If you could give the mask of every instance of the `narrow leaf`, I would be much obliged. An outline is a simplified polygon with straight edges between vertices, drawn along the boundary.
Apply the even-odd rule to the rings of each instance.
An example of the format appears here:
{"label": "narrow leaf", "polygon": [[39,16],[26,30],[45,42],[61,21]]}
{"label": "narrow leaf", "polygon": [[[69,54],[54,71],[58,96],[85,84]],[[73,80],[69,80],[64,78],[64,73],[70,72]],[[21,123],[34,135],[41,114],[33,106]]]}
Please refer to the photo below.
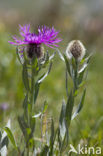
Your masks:
{"label": "narrow leaf", "polygon": [[69,127],[71,119],[73,109],[74,103],[74,99],[72,91],[71,91],[69,95],[68,100],[66,106],[66,111],[65,116],[68,126]]}
{"label": "narrow leaf", "polygon": [[33,117],[32,115],[32,118],[36,118],[40,117],[42,113],[41,112],[37,114],[36,113]]}
{"label": "narrow leaf", "polygon": [[80,102],[76,111],[73,115],[72,118],[72,120],[78,115],[81,110],[83,106],[85,97],[86,91],[86,89],[84,89]]}
{"label": "narrow leaf", "polygon": [[65,55],[64,56],[64,57],[66,65],[67,70],[70,76],[72,76],[71,73],[71,71],[69,61]]}
{"label": "narrow leaf", "polygon": [[59,56],[62,61],[66,61],[65,60],[63,56],[57,47],[56,49]]}
{"label": "narrow leaf", "polygon": [[17,149],[17,146],[13,135],[11,131],[8,127],[5,127],[4,129],[7,134],[7,135],[15,149]]}
{"label": "narrow leaf", "polygon": [[20,63],[23,64],[24,60],[20,57],[18,49],[18,48],[17,46],[16,51],[17,57]]}
{"label": "narrow leaf", "polygon": [[45,113],[47,109],[48,105],[47,101],[45,101],[44,104],[42,113]]}
{"label": "narrow leaf", "polygon": [[60,135],[62,140],[62,142],[64,138],[66,133],[66,126],[65,117],[66,107],[65,100],[63,99],[61,112],[60,115],[59,121],[59,125]]}
{"label": "narrow leaf", "polygon": [[40,83],[47,77],[51,70],[52,64],[52,62],[51,62],[48,69],[47,73],[44,75],[42,76],[44,77],[40,77],[42,78],[38,80],[38,83]]}
{"label": "narrow leaf", "polygon": [[2,141],[0,147],[0,149],[6,145],[7,148],[8,144],[8,137],[6,136]]}
{"label": "narrow leaf", "polygon": [[38,83],[36,83],[35,86],[34,99],[34,105],[36,102],[36,100],[39,92],[40,84]]}
{"label": "narrow leaf", "polygon": [[26,90],[29,91],[30,90],[29,85],[28,75],[26,61],[23,65],[22,77],[23,79],[24,85]]}
{"label": "narrow leaf", "polygon": [[50,143],[50,155],[53,155],[53,151],[54,139],[54,123],[52,118],[51,128],[51,132]]}

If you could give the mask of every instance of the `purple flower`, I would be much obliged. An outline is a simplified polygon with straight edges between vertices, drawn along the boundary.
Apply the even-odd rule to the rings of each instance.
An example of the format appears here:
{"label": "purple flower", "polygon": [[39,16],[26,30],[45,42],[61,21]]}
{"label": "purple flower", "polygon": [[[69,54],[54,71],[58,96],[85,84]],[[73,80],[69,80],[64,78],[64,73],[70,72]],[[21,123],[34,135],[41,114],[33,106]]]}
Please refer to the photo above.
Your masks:
{"label": "purple flower", "polygon": [[54,27],[53,27],[50,29],[49,27],[43,26],[40,28],[39,26],[38,30],[38,34],[34,33],[31,33],[30,30],[30,23],[29,25],[25,25],[23,26],[19,25],[20,29],[19,27],[21,38],[22,36],[22,39],[15,36],[13,36],[13,38],[14,42],[10,41],[8,42],[11,44],[19,46],[27,45],[28,48],[27,48],[30,54],[30,57],[32,57],[33,53],[36,53],[37,57],[39,57],[40,53],[41,44],[43,43],[44,44],[51,48],[58,47],[57,42],[58,44],[61,40],[61,39],[57,37],[59,32],[54,29]]}

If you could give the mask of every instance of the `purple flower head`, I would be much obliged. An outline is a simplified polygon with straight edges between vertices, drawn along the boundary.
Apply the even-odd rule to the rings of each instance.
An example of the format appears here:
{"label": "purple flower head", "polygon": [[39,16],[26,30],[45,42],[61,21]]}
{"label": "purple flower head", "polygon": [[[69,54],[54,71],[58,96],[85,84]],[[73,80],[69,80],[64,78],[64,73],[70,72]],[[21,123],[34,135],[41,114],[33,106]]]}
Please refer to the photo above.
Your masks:
{"label": "purple flower head", "polygon": [[58,44],[61,40],[61,39],[57,37],[59,32],[54,29],[54,27],[51,28],[51,29],[48,27],[44,26],[40,27],[42,28],[38,27],[38,34],[34,33],[31,33],[30,30],[30,23],[29,25],[25,25],[23,26],[19,25],[19,28],[20,34],[22,38],[22,39],[15,36],[12,37],[14,41],[15,42],[9,41],[10,45],[11,44],[19,46],[28,45],[29,49],[32,51],[34,51],[36,48],[36,51],[38,46],[39,48],[40,49],[42,43],[46,45],[51,48],[58,47],[57,42]]}

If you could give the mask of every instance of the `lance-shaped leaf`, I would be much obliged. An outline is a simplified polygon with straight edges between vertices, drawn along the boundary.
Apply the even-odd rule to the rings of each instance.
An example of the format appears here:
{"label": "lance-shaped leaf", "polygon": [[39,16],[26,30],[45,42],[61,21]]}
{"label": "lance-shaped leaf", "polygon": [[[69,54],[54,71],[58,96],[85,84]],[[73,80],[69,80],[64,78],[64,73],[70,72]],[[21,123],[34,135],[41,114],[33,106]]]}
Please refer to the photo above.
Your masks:
{"label": "lance-shaped leaf", "polygon": [[63,56],[57,47],[56,49],[59,56],[62,61],[66,61],[65,60]]}
{"label": "lance-shaped leaf", "polygon": [[71,65],[70,67],[69,61],[65,55],[64,54],[64,58],[66,65],[67,70],[70,76],[71,77],[72,77],[71,70]]}
{"label": "lance-shaped leaf", "polygon": [[41,111],[40,113],[36,114],[33,116],[31,117],[34,118],[38,118],[42,115]]}
{"label": "lance-shaped leaf", "polygon": [[51,132],[50,141],[50,153],[48,154],[53,155],[53,151],[54,141],[54,123],[52,118],[51,128]]}
{"label": "lance-shaped leaf", "polygon": [[20,57],[19,51],[17,46],[16,51],[17,57],[20,63],[23,64],[24,62],[23,58],[22,57],[21,55]]}
{"label": "lance-shaped leaf", "polygon": [[23,82],[26,90],[29,91],[30,90],[29,85],[29,81],[28,77],[27,66],[26,61],[23,65],[23,69],[22,74]]}
{"label": "lance-shaped leaf", "polygon": [[65,116],[68,127],[69,127],[71,119],[73,109],[74,103],[74,97],[72,91],[71,91],[68,98],[66,106],[66,111]]}
{"label": "lance-shaped leaf", "polygon": [[49,61],[53,59],[56,54],[56,52],[55,52],[49,57]]}
{"label": "lance-shaped leaf", "polygon": [[45,113],[48,107],[48,105],[47,101],[44,101],[44,104],[42,113]]}
{"label": "lance-shaped leaf", "polygon": [[77,82],[78,80],[78,85],[80,85],[83,81],[83,79],[85,71],[84,69],[78,76]]}
{"label": "lance-shaped leaf", "polygon": [[7,148],[9,141],[7,135],[6,137],[5,135],[5,137],[0,144],[0,151],[5,145]]}
{"label": "lance-shaped leaf", "polygon": [[80,70],[77,72],[80,73],[82,72],[87,68],[88,64],[86,63],[84,63]]}
{"label": "lance-shaped leaf", "polygon": [[63,99],[61,112],[60,115],[59,122],[59,126],[60,136],[62,140],[62,142],[64,138],[66,133],[66,123],[65,119],[66,105],[65,100]]}
{"label": "lance-shaped leaf", "polygon": [[39,91],[40,85],[41,84],[37,83],[35,85],[34,98],[34,103],[35,105],[36,101]]}
{"label": "lance-shaped leaf", "polygon": [[85,97],[86,91],[86,89],[84,89],[80,102],[76,111],[75,112],[72,117],[72,120],[78,115],[81,110],[83,106]]}
{"label": "lance-shaped leaf", "polygon": [[20,117],[19,115],[18,119],[19,125],[26,140],[27,138],[27,130],[25,129],[29,128],[25,121],[23,116]]}
{"label": "lance-shaped leaf", "polygon": [[11,131],[8,127],[5,127],[4,130],[7,134],[7,135],[15,149],[17,149],[17,146],[13,135]]}
{"label": "lance-shaped leaf", "polygon": [[23,107],[25,111],[25,115],[27,116],[27,112],[28,104],[28,95],[27,93],[23,102]]}
{"label": "lance-shaped leaf", "polygon": [[42,63],[42,67],[46,67],[46,66],[49,62],[50,61],[53,59],[56,54],[56,52],[54,52],[50,57],[48,52],[48,50],[45,57],[45,60],[40,63],[41,65]]}
{"label": "lance-shaped leaf", "polygon": [[43,76],[38,80],[38,83],[40,83],[47,77],[51,70],[52,64],[52,62],[51,62],[48,69],[47,73],[45,75],[41,75]]}

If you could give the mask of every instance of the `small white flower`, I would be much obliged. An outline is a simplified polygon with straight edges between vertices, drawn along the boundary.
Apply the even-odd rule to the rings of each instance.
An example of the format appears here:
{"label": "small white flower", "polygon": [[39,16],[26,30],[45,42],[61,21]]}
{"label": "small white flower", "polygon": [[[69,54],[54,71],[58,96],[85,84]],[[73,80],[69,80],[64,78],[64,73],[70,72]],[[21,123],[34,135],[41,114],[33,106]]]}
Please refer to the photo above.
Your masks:
{"label": "small white flower", "polygon": [[74,40],[70,42],[67,47],[66,52],[67,57],[70,59],[73,57],[79,61],[82,60],[83,56],[84,57],[86,50],[84,46],[81,41],[77,40]]}

